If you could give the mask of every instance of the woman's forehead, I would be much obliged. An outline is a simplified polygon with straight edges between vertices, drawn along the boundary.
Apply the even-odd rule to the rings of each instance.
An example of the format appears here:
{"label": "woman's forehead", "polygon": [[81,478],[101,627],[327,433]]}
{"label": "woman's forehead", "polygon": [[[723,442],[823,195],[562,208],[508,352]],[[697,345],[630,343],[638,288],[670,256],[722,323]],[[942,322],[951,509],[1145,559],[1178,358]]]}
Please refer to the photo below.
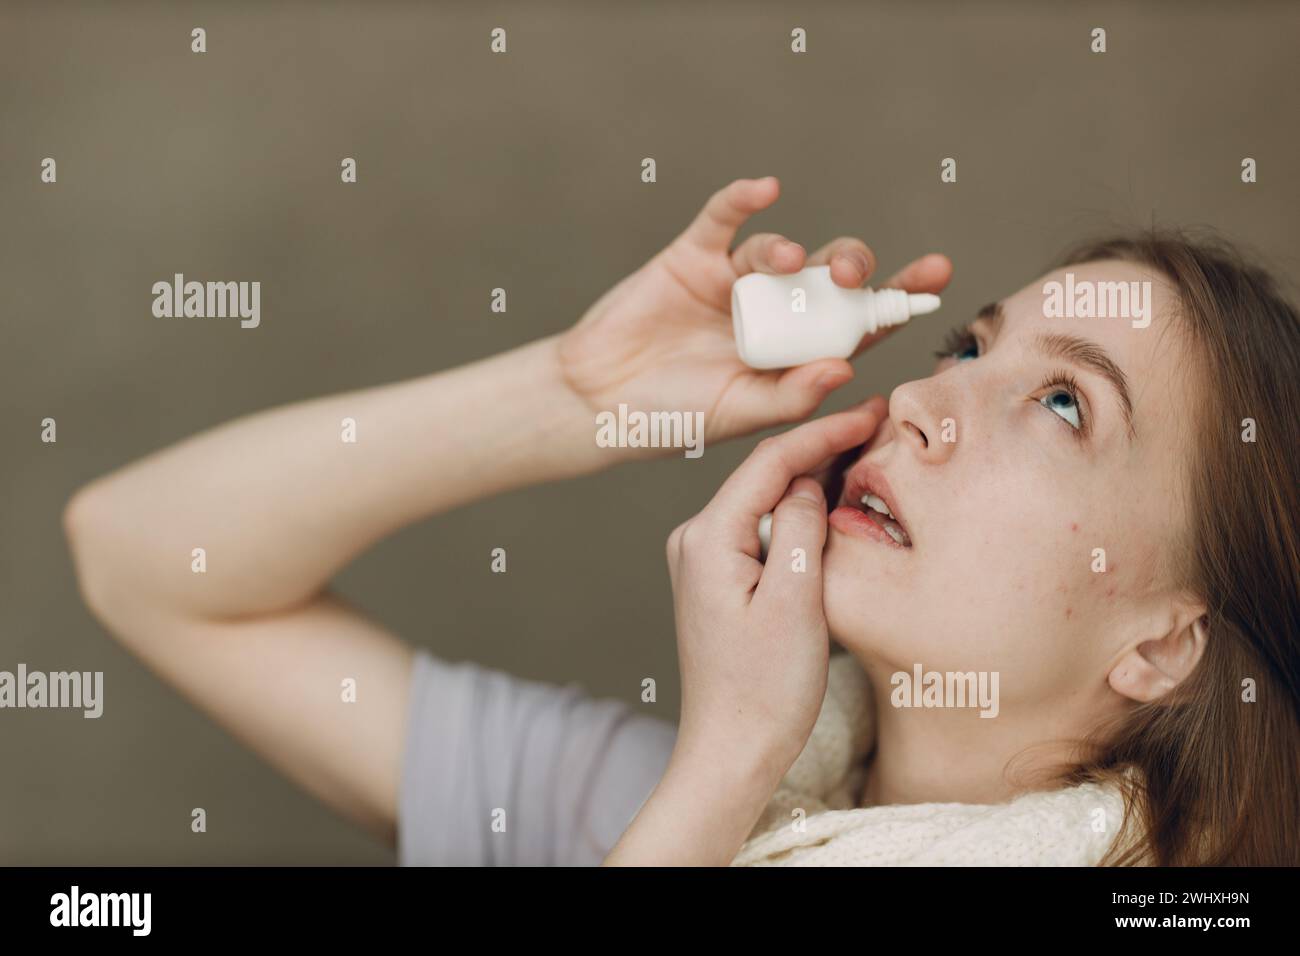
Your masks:
{"label": "woman's forehead", "polygon": [[1053,334],[1078,336],[1106,350],[1125,371],[1135,375],[1154,364],[1167,352],[1166,341],[1180,331],[1177,294],[1166,278],[1150,269],[1127,261],[1110,260],[1063,267],[1042,276],[1001,302],[1003,331],[1018,335]]}
{"label": "woman's forehead", "polygon": [[1134,423],[1140,433],[1143,423],[1163,429],[1172,416],[1182,417],[1186,407],[1181,403],[1189,386],[1188,335],[1179,314],[1177,294],[1167,278],[1145,266],[1125,261],[1110,260],[1063,267],[1040,277],[1001,302],[998,336],[1011,336],[1024,341],[1043,336],[1071,336],[1094,346],[1117,367],[1127,381]]}
{"label": "woman's forehead", "polygon": [[1145,331],[1173,305],[1177,296],[1166,277],[1144,265],[1121,260],[1107,260],[1061,267],[1029,283],[1004,301],[1005,308],[1016,313],[1016,318],[1066,319],[1079,323],[1077,331],[1082,333],[1095,323],[1103,332],[1118,331],[1126,327],[1138,331]]}

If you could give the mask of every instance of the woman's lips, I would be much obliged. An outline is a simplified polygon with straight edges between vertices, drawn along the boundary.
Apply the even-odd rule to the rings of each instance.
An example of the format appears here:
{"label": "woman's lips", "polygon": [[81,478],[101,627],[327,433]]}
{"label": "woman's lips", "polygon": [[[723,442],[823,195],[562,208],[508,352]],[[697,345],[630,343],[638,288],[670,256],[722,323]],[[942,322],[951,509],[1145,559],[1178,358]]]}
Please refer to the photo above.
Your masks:
{"label": "woman's lips", "polygon": [[828,519],[830,527],[847,535],[856,537],[869,538],[901,551],[911,550],[897,541],[862,510],[846,505],[842,505],[831,512]]}
{"label": "woman's lips", "polygon": [[842,525],[840,530],[848,531],[849,527],[854,527],[878,540],[882,537],[893,545],[908,550],[915,545],[911,530],[899,509],[898,500],[884,473],[879,467],[863,458],[853,465],[845,474],[839,505],[865,520]]}

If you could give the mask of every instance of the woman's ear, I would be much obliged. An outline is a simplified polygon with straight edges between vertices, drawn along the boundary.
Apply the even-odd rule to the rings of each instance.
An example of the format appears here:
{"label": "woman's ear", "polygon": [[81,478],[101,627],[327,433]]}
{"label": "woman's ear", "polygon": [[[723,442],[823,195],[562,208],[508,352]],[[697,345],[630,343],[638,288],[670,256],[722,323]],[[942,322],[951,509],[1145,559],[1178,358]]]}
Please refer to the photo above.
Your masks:
{"label": "woman's ear", "polygon": [[1180,622],[1163,637],[1144,641],[1128,650],[1113,667],[1108,676],[1109,685],[1121,695],[1143,703],[1155,700],[1166,694],[1192,673],[1204,650],[1208,637],[1207,620],[1203,613],[1198,613],[1187,623]]}

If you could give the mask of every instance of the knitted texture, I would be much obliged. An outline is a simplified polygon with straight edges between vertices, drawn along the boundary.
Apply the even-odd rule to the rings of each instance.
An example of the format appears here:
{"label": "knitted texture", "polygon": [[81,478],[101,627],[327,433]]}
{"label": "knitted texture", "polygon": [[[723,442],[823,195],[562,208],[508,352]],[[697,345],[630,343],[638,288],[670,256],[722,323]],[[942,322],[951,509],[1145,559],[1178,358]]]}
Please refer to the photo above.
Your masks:
{"label": "knitted texture", "polygon": [[[786,774],[747,841],[733,861],[732,866],[850,866],[929,865],[1095,866],[1111,845],[1123,815],[1123,799],[1118,787],[1089,784],[1024,794],[1006,803],[987,805],[944,803],[856,807],[856,799],[866,778],[863,763],[874,741],[873,699],[867,676],[851,654],[832,655],[826,694],[816,725],[802,752]],[[791,815],[800,807],[807,816],[801,821]]]}

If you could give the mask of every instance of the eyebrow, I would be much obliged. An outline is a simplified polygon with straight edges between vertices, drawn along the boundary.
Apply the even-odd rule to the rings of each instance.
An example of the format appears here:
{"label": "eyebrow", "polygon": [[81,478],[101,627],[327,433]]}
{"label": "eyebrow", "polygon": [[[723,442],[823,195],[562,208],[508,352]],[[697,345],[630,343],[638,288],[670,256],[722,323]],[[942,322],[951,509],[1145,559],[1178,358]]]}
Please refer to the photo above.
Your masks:
{"label": "eyebrow", "polygon": [[[1091,371],[1103,378],[1110,385],[1118,400],[1126,428],[1127,436],[1130,441],[1137,435],[1133,418],[1133,408],[1127,376],[1102,347],[1092,341],[1064,333],[1040,333],[1035,340],[1035,347],[1045,356],[1059,358]],[[977,319],[991,323],[993,338],[997,336],[1005,320],[1005,313],[1001,302],[994,302],[982,307],[977,314]]]}

